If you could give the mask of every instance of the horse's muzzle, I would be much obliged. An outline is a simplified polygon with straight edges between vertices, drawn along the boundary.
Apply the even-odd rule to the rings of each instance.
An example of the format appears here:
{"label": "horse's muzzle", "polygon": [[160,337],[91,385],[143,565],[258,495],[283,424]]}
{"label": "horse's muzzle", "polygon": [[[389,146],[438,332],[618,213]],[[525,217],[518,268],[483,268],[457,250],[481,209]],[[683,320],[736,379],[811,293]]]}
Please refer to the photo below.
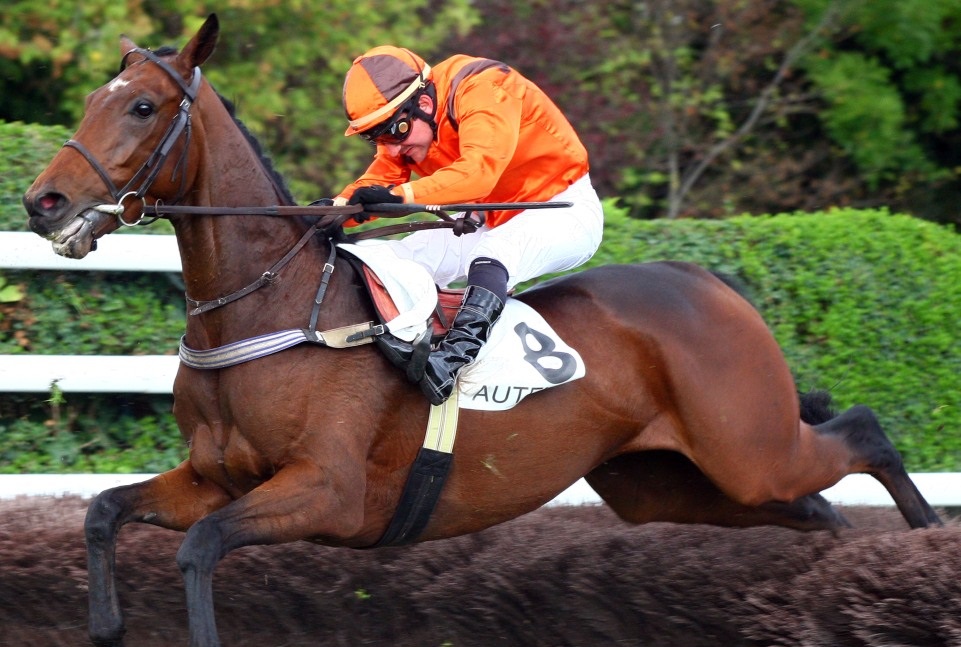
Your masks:
{"label": "horse's muzzle", "polygon": [[28,224],[31,231],[51,241],[55,252],[60,255],[71,258],[82,258],[96,248],[95,239],[109,230],[110,217],[87,206],[79,207],[71,202],[65,195],[57,192],[30,189],[23,197],[23,205],[29,217]]}

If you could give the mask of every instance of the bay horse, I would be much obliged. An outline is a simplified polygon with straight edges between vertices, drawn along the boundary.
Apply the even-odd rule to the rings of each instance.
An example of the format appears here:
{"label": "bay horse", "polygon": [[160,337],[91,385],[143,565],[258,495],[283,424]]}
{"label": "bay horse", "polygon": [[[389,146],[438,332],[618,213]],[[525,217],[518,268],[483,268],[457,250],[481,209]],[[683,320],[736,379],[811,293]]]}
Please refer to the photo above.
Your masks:
{"label": "bay horse", "polygon": [[[585,359],[586,377],[530,396],[506,412],[462,410],[450,476],[419,541],[436,540],[481,530],[534,510],[583,477],[622,519],[635,523],[658,521],[745,526],[775,524],[805,530],[839,528],[846,523],[818,493],[852,472],[871,473],[886,487],[911,528],[941,523],[912,482],[870,409],[861,405],[817,424],[801,420],[796,386],[780,349],[756,309],[718,278],[691,263],[659,262],[595,268],[542,284],[519,294]],[[430,405],[372,344],[346,350],[303,343],[254,361],[211,371],[181,365],[173,387],[175,416],[190,453],[182,464],[143,483],[106,490],[91,502],[85,523],[89,562],[89,633],[95,645],[122,645],[125,628],[114,578],[117,534],[126,523],[142,522],[187,533],[176,557],[184,578],[192,647],[218,646],[211,578],[216,565],[229,552],[242,546],[307,540],[328,546],[369,548],[386,532],[425,432]],[[219,23],[213,14],[180,52],[142,50],[125,37],[121,42],[122,69],[112,81],[90,94],[80,128],[23,196],[31,228],[67,257],[84,257],[100,237],[141,216],[145,205],[180,203],[190,212],[171,216],[181,255],[188,303],[213,301],[243,289],[296,247],[315,219],[211,214],[204,208],[290,205],[294,202],[258,145],[199,71],[218,41]],[[333,242],[324,233],[310,236],[285,267],[242,298],[189,317],[183,342],[194,349],[208,349],[286,328],[304,328]],[[376,318],[358,271],[338,258],[318,315],[319,329],[332,329]],[[118,218],[99,207],[117,203]]]}

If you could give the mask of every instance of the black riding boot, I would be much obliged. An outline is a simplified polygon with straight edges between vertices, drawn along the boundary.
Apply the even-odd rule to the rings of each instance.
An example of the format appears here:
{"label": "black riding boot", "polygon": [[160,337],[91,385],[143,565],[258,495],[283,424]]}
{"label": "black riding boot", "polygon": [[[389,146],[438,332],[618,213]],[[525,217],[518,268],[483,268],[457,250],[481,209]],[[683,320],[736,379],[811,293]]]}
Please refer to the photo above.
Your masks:
{"label": "black riding boot", "polygon": [[489,336],[490,330],[502,312],[504,304],[500,298],[488,289],[475,285],[470,285],[465,292],[460,310],[456,316],[446,337],[428,357],[424,376],[419,383],[422,391],[432,404],[438,405],[444,402],[452,393],[459,370],[473,362]]}

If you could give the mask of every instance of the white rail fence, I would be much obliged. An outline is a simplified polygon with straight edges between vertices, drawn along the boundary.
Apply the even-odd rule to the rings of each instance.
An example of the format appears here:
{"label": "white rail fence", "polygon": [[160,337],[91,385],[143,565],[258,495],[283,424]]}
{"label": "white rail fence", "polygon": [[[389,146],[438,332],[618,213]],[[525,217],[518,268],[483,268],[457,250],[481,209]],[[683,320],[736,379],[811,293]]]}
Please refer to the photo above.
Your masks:
{"label": "white rail fence", "polygon": [[[150,356],[0,355],[0,392],[48,392],[54,382],[62,392],[134,393],[170,393],[179,362],[176,356],[158,355]],[[50,243],[31,233],[17,232],[0,232],[0,269],[27,270],[86,271],[181,272],[181,262],[174,237],[130,234],[109,236],[100,240],[97,251],[78,261],[57,256],[51,251]],[[57,475],[0,475],[0,498],[10,498],[22,495],[76,495],[89,497],[106,488],[146,480],[151,474],[61,474]],[[892,505],[890,498],[877,481],[867,475],[851,475],[823,493],[829,500],[844,505]],[[961,507],[961,473],[915,473],[912,477],[932,506]],[[551,502],[555,504],[583,504],[600,502],[597,496],[582,479]]]}
{"label": "white rail fence", "polygon": [[[179,361],[175,355],[124,356],[28,355],[0,355],[0,392],[48,392],[53,382],[63,392],[131,393],[170,394]],[[98,241],[98,250],[79,260],[64,258],[53,253],[50,242],[28,232],[0,232],[0,269],[14,270],[180,272],[181,266],[178,248],[174,236],[131,234],[108,236]]]}

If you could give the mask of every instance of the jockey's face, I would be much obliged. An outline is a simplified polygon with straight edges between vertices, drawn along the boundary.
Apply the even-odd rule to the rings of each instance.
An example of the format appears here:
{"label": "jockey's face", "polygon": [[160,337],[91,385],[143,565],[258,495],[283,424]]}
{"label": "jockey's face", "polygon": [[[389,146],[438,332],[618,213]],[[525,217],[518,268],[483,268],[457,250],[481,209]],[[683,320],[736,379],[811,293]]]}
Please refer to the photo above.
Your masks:
{"label": "jockey's face", "polygon": [[[434,139],[433,130],[428,122],[414,116],[411,122],[411,128],[410,135],[401,143],[381,143],[389,156],[396,157],[402,157],[409,163],[418,164],[423,162]],[[421,95],[418,106],[427,114],[432,115],[434,110],[433,100],[427,95]]]}

